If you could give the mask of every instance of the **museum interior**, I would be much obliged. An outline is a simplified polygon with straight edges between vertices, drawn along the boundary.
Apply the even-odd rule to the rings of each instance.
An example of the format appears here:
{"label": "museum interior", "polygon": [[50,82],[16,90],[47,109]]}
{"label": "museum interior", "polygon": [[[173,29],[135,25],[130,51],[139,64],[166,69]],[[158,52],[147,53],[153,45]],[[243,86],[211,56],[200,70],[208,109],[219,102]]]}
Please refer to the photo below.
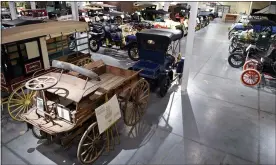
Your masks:
{"label": "museum interior", "polygon": [[78,165],[107,164],[114,165],[125,164],[132,165],[161,164],[213,164],[221,165],[254,164],[270,165],[275,164],[276,146],[275,134],[276,118],[276,2],[270,1],[200,1],[163,1],[105,1],[101,2],[91,1],[1,1],[1,163],[5,165],[17,164],[40,165]]}

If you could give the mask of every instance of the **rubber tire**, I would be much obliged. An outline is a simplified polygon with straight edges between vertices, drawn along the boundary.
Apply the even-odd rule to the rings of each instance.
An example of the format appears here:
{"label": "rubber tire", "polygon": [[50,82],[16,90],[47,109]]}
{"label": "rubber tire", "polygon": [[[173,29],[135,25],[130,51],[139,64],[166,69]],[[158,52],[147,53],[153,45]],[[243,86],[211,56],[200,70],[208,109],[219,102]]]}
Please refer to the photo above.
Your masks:
{"label": "rubber tire", "polygon": [[[241,75],[240,78],[241,81],[243,85],[252,87],[257,85],[261,82],[261,78],[262,78],[260,73],[258,73],[260,72],[254,69],[246,69],[248,70],[244,70]],[[253,84],[249,84],[245,83],[243,79],[243,75],[246,74],[244,73],[249,71],[254,72],[258,75],[258,81]]]}
{"label": "rubber tire", "polygon": [[[76,49],[76,41],[75,40],[71,40],[68,42],[68,46],[69,50],[73,51],[74,50]],[[75,44],[72,46],[74,47],[70,47],[71,43]]]}
{"label": "rubber tire", "polygon": [[233,32],[234,34],[235,30],[233,29],[229,31],[228,34],[228,40],[232,39],[231,38],[231,33]]}
{"label": "rubber tire", "polygon": [[[129,46],[128,51],[128,55],[130,59],[134,61],[138,61],[139,59],[139,57],[137,58],[133,58],[131,55],[131,49],[135,47],[136,46],[137,47],[137,44],[133,44]],[[139,54],[137,55],[139,56]],[[138,49],[139,48],[137,48],[137,49]]]}
{"label": "rubber tire", "polygon": [[160,97],[164,97],[168,91],[168,90],[170,86],[170,81],[168,76],[165,76],[161,81],[158,93]]}
{"label": "rubber tire", "polygon": [[32,128],[32,132],[33,136],[37,138],[38,139],[45,139],[45,136],[41,135],[39,135],[35,132],[34,128],[35,129],[34,125]]}
{"label": "rubber tire", "polygon": [[[230,56],[228,58],[228,62],[231,67],[235,68],[239,68],[243,66],[245,62],[245,58],[243,54],[241,53],[234,53],[230,54]],[[234,65],[231,60],[235,55],[240,55],[242,59],[242,63],[239,65]]]}
{"label": "rubber tire", "polygon": [[97,48],[94,50],[92,49],[91,44],[90,44],[92,40],[95,40],[92,38],[90,38],[89,41],[88,45],[89,43],[89,49],[93,52],[97,52],[98,51],[100,47],[99,43],[97,43]]}

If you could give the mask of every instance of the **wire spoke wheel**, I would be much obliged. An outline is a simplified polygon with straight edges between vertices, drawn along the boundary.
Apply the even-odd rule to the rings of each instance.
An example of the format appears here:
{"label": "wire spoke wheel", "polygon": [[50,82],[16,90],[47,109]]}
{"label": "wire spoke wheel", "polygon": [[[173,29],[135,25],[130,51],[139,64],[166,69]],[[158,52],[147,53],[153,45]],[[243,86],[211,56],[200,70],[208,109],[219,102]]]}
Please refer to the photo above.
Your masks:
{"label": "wire spoke wheel", "polygon": [[137,44],[133,44],[128,50],[128,54],[131,60],[132,59],[134,61],[138,61],[139,60],[139,56],[138,51]]}
{"label": "wire spoke wheel", "polygon": [[83,164],[90,164],[94,162],[102,153],[105,147],[105,141],[102,134],[101,136],[99,133],[98,126],[96,122],[94,122],[94,123],[90,125],[83,135],[79,143],[77,153],[77,157],[79,161]]}
{"label": "wire spoke wheel", "polygon": [[124,121],[126,125],[131,126],[135,125],[136,123],[140,121],[141,117],[144,115],[148,102],[150,90],[149,85],[147,81],[143,79],[140,79],[133,87],[130,92],[128,99],[127,99],[123,110],[124,114]]}
{"label": "wire spoke wheel", "polygon": [[79,60],[76,65],[82,67],[83,67],[88,64],[92,62],[92,59],[90,57],[86,57],[84,58]]}
{"label": "wire spoke wheel", "polygon": [[257,69],[258,62],[254,60],[250,60],[246,62],[243,67],[243,70],[252,69]]}
{"label": "wire spoke wheel", "polygon": [[28,112],[27,111],[32,107],[34,100],[33,102],[33,98],[36,93],[36,91],[32,90],[26,88],[25,85],[20,85],[22,86],[17,87],[11,94],[8,100],[8,111],[12,119],[19,121],[24,121],[20,118],[21,114]]}
{"label": "wire spoke wheel", "polygon": [[68,43],[69,46],[68,46],[70,50],[74,50],[76,47],[76,40],[70,40]]}
{"label": "wire spoke wheel", "polygon": [[254,86],[260,83],[261,79],[261,75],[260,74],[257,70],[253,69],[248,69],[244,71],[243,72],[241,75],[241,80],[244,85],[249,86]]}
{"label": "wire spoke wheel", "polygon": [[228,61],[229,65],[235,68],[239,68],[242,67],[245,61],[245,58],[242,53],[235,53],[231,54],[228,58]]}

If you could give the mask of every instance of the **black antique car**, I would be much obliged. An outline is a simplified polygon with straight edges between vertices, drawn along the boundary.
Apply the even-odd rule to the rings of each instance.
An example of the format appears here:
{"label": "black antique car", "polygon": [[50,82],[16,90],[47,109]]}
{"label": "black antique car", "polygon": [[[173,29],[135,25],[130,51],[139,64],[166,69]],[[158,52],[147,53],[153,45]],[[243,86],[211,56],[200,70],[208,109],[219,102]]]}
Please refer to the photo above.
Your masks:
{"label": "black antique car", "polygon": [[181,55],[180,50],[180,41],[183,35],[181,30],[163,29],[159,29],[153,28],[151,29],[146,29],[140,32],[136,33],[138,50],[139,56],[139,61],[130,68],[131,70],[140,71],[140,76],[146,79],[150,84],[152,90],[158,89],[158,93],[161,97],[165,96],[172,82],[178,78],[180,79],[182,76],[182,72],[184,64],[184,60]]}
{"label": "black antique car", "polygon": [[125,22],[129,22],[131,20],[131,16],[123,12],[117,10],[117,7],[115,6],[110,5],[106,4],[96,4],[92,3],[91,5],[86,5],[91,7],[102,8],[103,10],[103,14],[110,17],[113,22],[119,24],[123,24]]}

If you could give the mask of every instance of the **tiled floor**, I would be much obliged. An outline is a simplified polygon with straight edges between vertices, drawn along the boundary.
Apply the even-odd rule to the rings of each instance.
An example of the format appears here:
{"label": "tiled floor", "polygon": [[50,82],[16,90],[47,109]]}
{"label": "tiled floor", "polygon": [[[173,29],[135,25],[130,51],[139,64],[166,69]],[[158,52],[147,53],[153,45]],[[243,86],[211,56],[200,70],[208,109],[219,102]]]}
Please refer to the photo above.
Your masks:
{"label": "tiled floor", "polygon": [[[174,85],[165,98],[158,98],[155,93],[151,94],[149,106],[146,114],[142,121],[133,127],[127,127],[120,123],[121,144],[116,146],[114,150],[101,156],[94,164],[275,164],[275,136],[276,92],[269,88],[251,88],[243,86],[240,82],[239,77],[242,70],[231,68],[227,63],[228,50],[227,29],[229,25],[215,21],[206,28],[196,33],[190,76],[189,77],[188,94],[181,94],[180,86]],[[49,144],[34,138],[29,130],[27,133],[25,124],[4,119],[2,123],[2,164],[79,164],[76,155],[77,144],[66,150],[55,144]],[[93,54],[93,59],[102,59],[109,64],[127,68],[134,63],[116,51],[107,52],[99,51],[106,54],[119,54],[115,57],[107,55]],[[185,49],[185,39],[182,43],[183,54]]]}

